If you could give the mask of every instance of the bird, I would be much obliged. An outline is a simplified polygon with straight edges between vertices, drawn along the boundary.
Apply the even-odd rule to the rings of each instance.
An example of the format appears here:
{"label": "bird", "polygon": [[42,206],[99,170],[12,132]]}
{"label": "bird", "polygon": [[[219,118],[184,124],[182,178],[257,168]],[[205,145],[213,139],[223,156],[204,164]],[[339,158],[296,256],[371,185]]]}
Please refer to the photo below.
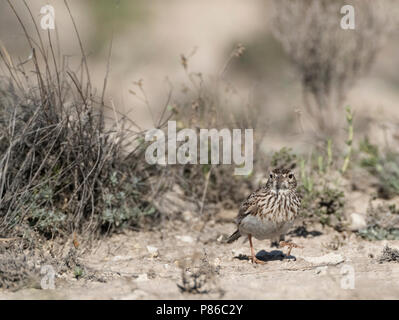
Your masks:
{"label": "bird", "polygon": [[[266,184],[250,194],[246,200],[241,205],[236,220],[237,230],[225,241],[230,244],[242,236],[247,236],[249,241],[251,253],[251,263],[264,264],[265,262],[256,258],[252,240],[252,236],[259,240],[270,239],[278,239],[286,233],[293,225],[295,221],[299,216],[301,201],[301,197],[297,190],[297,182],[294,174],[290,169],[280,168],[276,168],[271,171]],[[293,247],[302,247],[292,242],[280,241],[280,247],[288,246],[288,257]]]}

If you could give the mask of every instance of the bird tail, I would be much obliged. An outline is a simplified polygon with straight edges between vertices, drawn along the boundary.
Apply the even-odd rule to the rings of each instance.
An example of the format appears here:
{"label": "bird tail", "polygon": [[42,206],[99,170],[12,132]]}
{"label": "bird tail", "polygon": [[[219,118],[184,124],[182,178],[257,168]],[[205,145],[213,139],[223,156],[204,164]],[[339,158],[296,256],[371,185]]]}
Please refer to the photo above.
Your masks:
{"label": "bird tail", "polygon": [[241,237],[241,235],[239,231],[240,230],[236,230],[226,241],[226,243],[231,243],[235,241],[239,238]]}

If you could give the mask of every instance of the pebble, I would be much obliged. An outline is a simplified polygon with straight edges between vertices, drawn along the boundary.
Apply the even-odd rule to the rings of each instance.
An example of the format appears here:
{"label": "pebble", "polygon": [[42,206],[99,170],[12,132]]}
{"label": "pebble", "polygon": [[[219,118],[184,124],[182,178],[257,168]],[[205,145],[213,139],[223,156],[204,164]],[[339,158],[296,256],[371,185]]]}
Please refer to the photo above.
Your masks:
{"label": "pebble", "polygon": [[116,262],[119,261],[125,261],[133,259],[131,256],[124,256],[116,255],[118,256],[114,256],[112,259],[112,261]]}
{"label": "pebble", "polygon": [[313,264],[321,264],[332,265],[336,265],[345,261],[345,259],[342,255],[333,253],[331,253],[318,257],[301,257],[305,260]]}
{"label": "pebble", "polygon": [[194,214],[190,211],[184,211],[182,214],[183,220],[187,222],[192,222],[197,219],[194,218]]}
{"label": "pebble", "polygon": [[137,279],[136,277],[136,282],[141,282],[148,281],[148,276],[145,272],[144,274],[140,274],[138,277]]}
{"label": "pebble", "polygon": [[158,257],[159,253],[158,248],[151,246],[147,246],[147,248],[148,252],[152,255],[151,256],[155,258],[156,257]]}
{"label": "pebble", "polygon": [[194,241],[194,239],[190,236],[175,236],[177,239],[183,242],[189,243],[193,243]]}
{"label": "pebble", "polygon": [[215,258],[214,261],[214,265],[216,266],[220,266],[221,262],[220,258]]}
{"label": "pebble", "polygon": [[231,251],[233,256],[236,257],[236,256],[245,255],[244,251],[242,250],[244,249],[232,249],[232,251]]}
{"label": "pebble", "polygon": [[350,228],[351,231],[355,231],[359,230],[364,229],[367,227],[367,224],[365,219],[364,216],[357,213],[352,213],[350,217],[351,221]]}

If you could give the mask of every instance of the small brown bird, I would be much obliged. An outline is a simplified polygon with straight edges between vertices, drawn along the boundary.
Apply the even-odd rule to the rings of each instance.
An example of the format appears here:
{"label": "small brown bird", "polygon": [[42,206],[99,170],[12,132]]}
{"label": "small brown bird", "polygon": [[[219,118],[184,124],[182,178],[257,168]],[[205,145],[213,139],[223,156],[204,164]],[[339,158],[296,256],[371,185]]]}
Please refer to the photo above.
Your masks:
{"label": "small brown bird", "polygon": [[[253,263],[265,264],[264,262],[256,258],[252,242],[252,236],[259,240],[270,239],[278,239],[287,232],[289,228],[293,225],[295,220],[298,216],[301,200],[300,196],[296,191],[297,183],[294,175],[289,169],[276,169],[271,172],[268,180],[265,186],[250,194],[248,198],[242,203],[236,220],[237,224],[237,230],[225,242],[230,243],[242,236],[248,236],[251,252],[251,259]],[[292,247],[300,247],[292,242],[281,241],[280,246],[289,246],[288,256],[290,254]]]}

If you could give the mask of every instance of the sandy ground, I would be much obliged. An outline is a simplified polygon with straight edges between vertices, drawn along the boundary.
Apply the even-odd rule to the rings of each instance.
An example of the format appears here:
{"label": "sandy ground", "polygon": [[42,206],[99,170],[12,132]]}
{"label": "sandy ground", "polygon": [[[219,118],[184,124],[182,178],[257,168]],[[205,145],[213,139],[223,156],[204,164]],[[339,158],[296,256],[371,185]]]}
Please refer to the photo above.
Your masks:
{"label": "sandy ground", "polygon": [[[285,238],[305,247],[301,249],[293,249],[291,256],[282,258],[280,248],[271,248],[268,241],[253,241],[258,257],[267,261],[266,265],[253,265],[246,259],[249,252],[248,242],[243,243],[241,239],[232,244],[220,243],[221,236],[225,236],[234,230],[234,223],[210,223],[201,231],[199,225],[192,224],[190,231],[185,223],[179,223],[173,227],[169,225],[160,231],[136,232],[131,231],[114,236],[98,243],[89,252],[80,255],[80,262],[97,276],[77,279],[71,274],[55,275],[55,290],[25,289],[14,292],[0,290],[0,299],[221,299],[399,299],[399,262],[378,263],[378,259],[385,245],[398,248],[399,241],[388,241],[368,242],[352,234],[345,235],[321,229],[309,229],[306,236],[289,235]],[[197,274],[204,285],[198,289],[199,293],[189,292],[193,284],[193,274]],[[183,274],[188,284],[183,284]],[[182,291],[179,286],[187,288]]]}

